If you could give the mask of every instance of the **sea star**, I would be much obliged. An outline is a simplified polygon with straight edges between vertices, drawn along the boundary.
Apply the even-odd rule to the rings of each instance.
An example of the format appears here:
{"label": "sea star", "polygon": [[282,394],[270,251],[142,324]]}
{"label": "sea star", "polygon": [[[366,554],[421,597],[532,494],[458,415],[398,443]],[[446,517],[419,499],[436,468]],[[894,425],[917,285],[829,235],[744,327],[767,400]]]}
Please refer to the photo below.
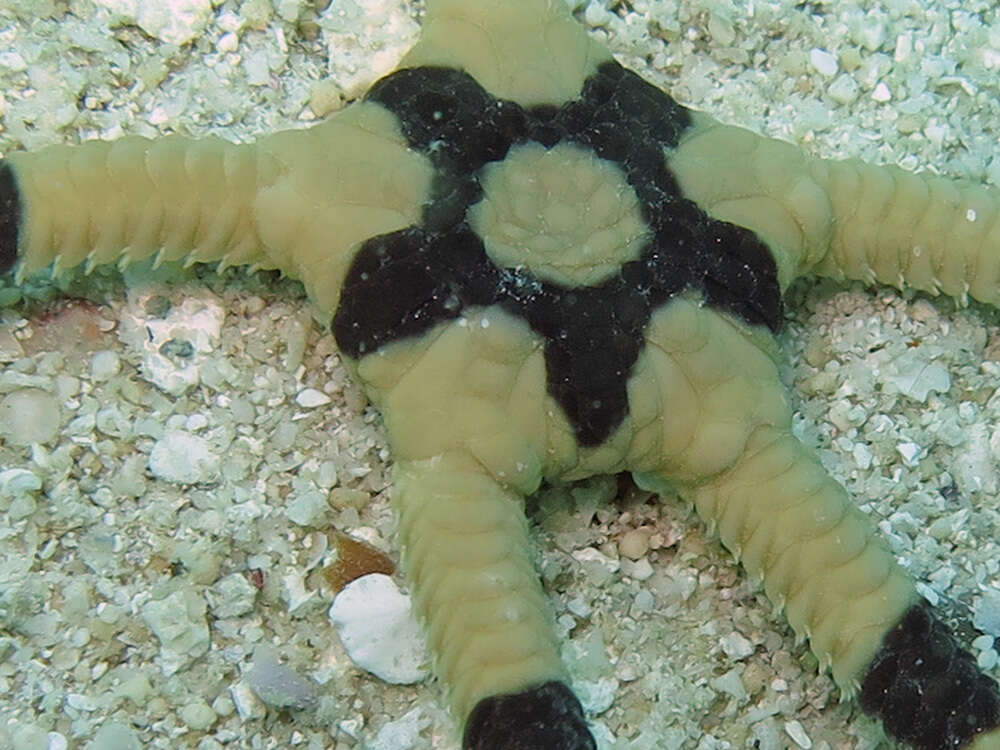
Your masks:
{"label": "sea star", "polygon": [[[579,429],[576,434],[581,443],[586,443],[586,441],[591,439],[583,429]],[[607,435],[598,435],[598,442],[606,436]],[[709,296],[710,299],[710,295],[705,295]]]}

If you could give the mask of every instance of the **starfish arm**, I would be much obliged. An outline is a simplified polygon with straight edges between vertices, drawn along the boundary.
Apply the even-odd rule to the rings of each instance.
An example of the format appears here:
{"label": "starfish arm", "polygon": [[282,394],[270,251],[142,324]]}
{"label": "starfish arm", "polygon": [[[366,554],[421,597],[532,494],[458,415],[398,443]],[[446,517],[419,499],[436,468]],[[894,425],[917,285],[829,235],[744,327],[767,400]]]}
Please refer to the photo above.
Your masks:
{"label": "starfish arm", "polygon": [[311,129],[282,131],[257,142],[269,165],[267,178],[257,193],[254,209],[263,242],[268,249],[271,263],[293,278],[300,279],[319,312],[329,317],[337,307],[345,277],[361,243],[370,238],[398,230],[416,223],[430,195],[433,171],[428,158],[411,150],[401,132],[397,118],[376,103],[359,102]]}
{"label": "starfish arm", "polygon": [[712,217],[753,230],[769,246],[777,267],[782,291],[796,278],[807,272],[826,256],[834,236],[836,212],[827,188],[814,172],[815,159],[791,144],[777,139],[763,137],[743,128],[722,124],[705,114],[694,112],[690,126],[683,134],[676,148],[668,154],[668,163],[684,195],[693,200]]}
{"label": "starfish arm", "polygon": [[567,708],[569,691],[551,686],[566,680],[549,608],[533,565],[534,557],[523,508],[523,497],[537,490],[542,476],[547,414],[555,408],[545,393],[545,369],[539,343],[525,323],[494,306],[471,312],[456,322],[442,323],[422,338],[395,342],[354,362],[358,377],[381,410],[397,462],[393,499],[397,514],[400,545],[417,612],[425,624],[439,677],[447,687],[453,712],[466,727],[466,748],[562,747],[585,750],[592,742],[579,715],[570,722],[573,742],[522,735],[522,745],[504,736],[521,711],[538,711],[539,700],[550,701],[552,714],[541,718],[542,725],[575,714]]}
{"label": "starfish arm", "polygon": [[5,250],[0,258],[1,271],[16,264],[20,275],[52,265],[56,272],[85,263],[89,265],[138,260],[157,253],[160,260],[220,261],[239,264],[263,262],[264,256],[252,209],[261,168],[254,147],[234,145],[217,138],[199,140],[170,136],[154,140],[138,137],[73,146],[56,145],[32,153],[12,153],[0,166],[5,172],[1,205]]}
{"label": "starfish arm", "polygon": [[0,164],[0,273],[16,265],[19,276],[52,265],[56,272],[83,264],[126,263],[155,255],[158,261],[208,262],[276,269],[303,282],[320,312],[332,315],[349,262],[364,239],[409,225],[418,219],[432,179],[428,160],[408,149],[394,117],[376,104],[360,103],[311,129],[283,131],[246,145],[235,145],[218,138],[192,139],[175,135],[153,140],[138,137],[15,153]]}
{"label": "starfish arm", "polygon": [[979,736],[970,743],[969,750],[1000,750],[1000,735],[995,732],[991,732]]}
{"label": "starfish arm", "polygon": [[782,427],[760,426],[750,435],[744,453],[733,467],[705,484],[682,487],[681,494],[690,499],[701,517],[717,530],[721,539],[754,578],[762,580],[769,599],[785,612],[786,618],[799,637],[808,637],[820,664],[831,669],[835,681],[848,695],[855,691],[886,633],[918,597],[912,583],[877,536],[870,520],[853,505],[843,488],[827,475],[815,457]]}
{"label": "starfish arm", "polygon": [[799,637],[806,636],[821,665],[830,669],[834,679],[846,696],[858,692],[863,710],[881,720],[888,735],[918,750],[965,746],[980,732],[980,746],[1000,741],[1000,693],[995,682],[979,670],[972,655],[958,645],[958,640],[918,597],[911,577],[902,570],[868,519],[850,500],[843,488],[827,475],[816,457],[785,430],[763,425],[750,436],[745,452],[735,466],[709,482],[695,487],[680,487],[682,495],[692,500],[700,515],[718,529],[722,541],[738,557],[751,576],[762,579],[769,599],[784,610],[788,621]]}
{"label": "starfish arm", "polygon": [[897,168],[872,165],[854,160],[837,161],[808,156],[789,143],[759,136],[739,127],[723,125],[702,114],[695,114],[691,125],[668,160],[685,195],[695,200],[709,215],[754,230],[769,245],[777,263],[782,289],[803,273],[916,289],[934,294],[943,293],[964,301],[967,295],[990,304],[1000,303],[1000,191],[970,182],[945,178],[928,172],[914,173]]}
{"label": "starfish arm", "polygon": [[[1000,691],[920,601],[912,580],[878,536],[869,518],[857,509],[843,488],[826,473],[816,456],[791,434],[791,414],[775,364],[752,332],[728,316],[698,306],[696,300],[677,299],[653,317],[648,334],[650,347],[637,364],[629,392],[633,423],[648,426],[635,431],[637,482],[653,490],[665,479],[687,499],[754,578],[762,580],[766,592],[800,637],[807,637],[822,667],[829,668],[845,696],[860,691],[862,708],[881,719],[889,733],[916,748],[962,747],[979,731],[1000,732]],[[659,469],[650,469],[655,454],[664,457]],[[933,663],[935,668],[919,670],[913,664]],[[647,419],[656,412],[671,419]],[[658,429],[658,438],[644,434]]]}
{"label": "starfish arm", "polygon": [[1000,191],[970,182],[945,178],[928,172],[913,173],[894,167],[880,167],[856,161],[816,161],[811,172],[825,187],[832,203],[835,221],[830,251],[814,269],[815,273],[839,279],[859,279],[867,283],[878,282],[904,289],[908,287],[933,294],[944,293],[966,303],[968,295],[986,304],[1000,303]]}
{"label": "starfish arm", "polygon": [[[535,571],[521,495],[501,487],[472,456],[456,452],[421,461],[400,462],[396,467],[394,500],[398,514],[398,529],[416,609],[425,626],[438,674],[447,688],[455,716],[464,723],[476,709],[480,715],[497,696],[516,695],[566,678],[552,626],[550,611]],[[497,718],[473,722],[466,734],[466,747],[484,747],[477,738],[481,732],[497,732]],[[583,748],[590,745],[564,745]]]}
{"label": "starfish arm", "polygon": [[515,101],[524,106],[559,104],[577,98],[585,80],[592,75],[600,63],[611,59],[610,53],[603,45],[589,37],[581,25],[573,19],[565,2],[511,2],[507,0],[488,0],[481,2],[462,0],[432,0],[428,5],[419,40],[403,59],[399,67],[443,66],[466,71],[494,96]]}

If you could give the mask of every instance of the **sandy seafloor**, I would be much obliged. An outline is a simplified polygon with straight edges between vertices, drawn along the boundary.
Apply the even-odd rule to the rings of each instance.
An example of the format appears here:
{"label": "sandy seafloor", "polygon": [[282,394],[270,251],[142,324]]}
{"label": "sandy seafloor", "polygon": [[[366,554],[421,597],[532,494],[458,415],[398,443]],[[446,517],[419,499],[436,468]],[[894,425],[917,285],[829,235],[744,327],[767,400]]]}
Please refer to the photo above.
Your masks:
{"label": "sandy seafloor", "polygon": [[[315,323],[297,285],[272,278],[190,271],[181,285],[162,285],[159,277],[102,275],[69,284],[70,305],[16,303],[0,319],[0,398],[33,387],[55,422],[36,446],[20,446],[16,421],[0,408],[0,471],[10,470],[0,496],[0,748],[129,748],[457,748],[456,730],[435,683],[391,686],[352,666],[326,616],[331,594],[322,579],[325,531],[332,526],[392,551],[388,454],[377,416],[347,379],[328,332]],[[566,646],[566,657],[604,748],[887,748],[881,730],[838,692],[766,600],[685,506],[632,493],[605,503],[617,486],[610,481],[548,495],[536,516],[539,563]],[[861,158],[1000,184],[1000,12],[990,2],[673,2],[592,3],[578,14],[622,61],[673,92],[683,102],[824,156]],[[1000,635],[1000,561],[996,463],[1000,455],[1000,345],[997,313],[985,307],[826,282],[793,289],[783,341],[799,430],[885,534],[899,557],[997,675],[993,638]],[[201,13],[171,29],[155,11],[174,4],[122,0],[0,0],[0,151],[139,133],[217,134],[238,142],[283,127],[302,127],[356,95],[393,66],[421,10],[413,3],[335,2],[323,13],[304,0],[186,2]],[[207,336],[193,359],[200,381],[177,396],[155,386],[139,332],[163,311],[182,310],[186,299],[200,307]],[[248,688],[253,654],[264,643],[292,670],[314,681],[319,699],[305,709],[270,707]],[[171,467],[151,466],[149,455],[178,433],[208,455],[189,486],[165,480]],[[163,631],[178,610],[179,639],[175,654],[164,648]],[[639,561],[620,560],[620,543],[639,540]],[[261,590],[245,584],[250,570],[260,571]]]}

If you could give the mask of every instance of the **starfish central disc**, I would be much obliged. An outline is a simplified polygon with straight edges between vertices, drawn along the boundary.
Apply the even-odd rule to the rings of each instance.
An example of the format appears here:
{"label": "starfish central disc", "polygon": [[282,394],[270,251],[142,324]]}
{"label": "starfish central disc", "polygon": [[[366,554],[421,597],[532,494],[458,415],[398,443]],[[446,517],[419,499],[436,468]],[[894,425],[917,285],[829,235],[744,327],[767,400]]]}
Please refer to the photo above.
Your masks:
{"label": "starfish central disc", "polygon": [[503,160],[485,165],[480,177],[484,198],[467,212],[470,225],[483,242],[488,256],[500,267],[528,270],[536,278],[569,286],[594,286],[613,276],[624,263],[638,259],[651,233],[641,214],[640,202],[619,166],[575,144],[563,142],[548,149],[535,141],[514,146]]}

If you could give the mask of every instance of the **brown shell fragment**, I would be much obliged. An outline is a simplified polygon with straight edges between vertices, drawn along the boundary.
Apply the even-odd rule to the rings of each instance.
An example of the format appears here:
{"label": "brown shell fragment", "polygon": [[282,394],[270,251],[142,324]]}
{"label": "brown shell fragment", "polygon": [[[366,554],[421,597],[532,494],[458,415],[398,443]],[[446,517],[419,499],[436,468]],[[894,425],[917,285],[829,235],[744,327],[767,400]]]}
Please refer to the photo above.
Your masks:
{"label": "brown shell fragment", "polygon": [[395,572],[395,563],[386,555],[368,543],[355,539],[340,531],[334,531],[331,536],[337,555],[336,561],[323,569],[324,578],[336,594],[352,581],[364,575],[375,573],[391,575]]}

